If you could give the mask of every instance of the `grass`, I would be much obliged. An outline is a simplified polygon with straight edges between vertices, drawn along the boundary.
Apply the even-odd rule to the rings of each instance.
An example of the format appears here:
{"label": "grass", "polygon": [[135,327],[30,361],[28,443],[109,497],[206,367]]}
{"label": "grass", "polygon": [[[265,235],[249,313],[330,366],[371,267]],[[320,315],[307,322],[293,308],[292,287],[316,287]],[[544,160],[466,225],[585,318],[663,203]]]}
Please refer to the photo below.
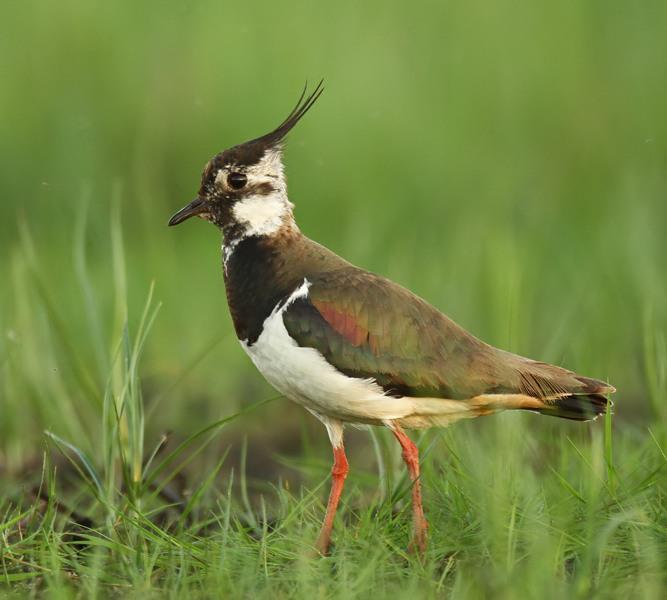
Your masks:
{"label": "grass", "polygon": [[[666,576],[667,346],[666,203],[667,10],[662,2],[536,3],[352,4],[320,7],[304,2],[235,6],[207,0],[196,5],[34,1],[7,6],[0,49],[2,135],[0,142],[0,424],[0,593],[7,596],[104,597],[108,596],[409,597],[662,597]],[[292,105],[305,79],[326,78],[326,94],[289,139],[286,158],[291,194],[302,230],[346,257],[415,290],[487,342],[610,381],[618,388],[614,415],[593,424],[578,424],[526,414],[505,414],[415,435],[422,451],[425,506],[430,522],[430,548],[423,562],[405,552],[410,535],[409,487],[396,445],[385,430],[349,431],[346,438],[351,469],[329,559],[313,559],[311,554],[327,495],[330,450],[321,426],[266,385],[237,346],[225,304],[216,231],[200,222],[169,231],[165,220],[194,194],[202,165],[216,151],[270,129]]]}

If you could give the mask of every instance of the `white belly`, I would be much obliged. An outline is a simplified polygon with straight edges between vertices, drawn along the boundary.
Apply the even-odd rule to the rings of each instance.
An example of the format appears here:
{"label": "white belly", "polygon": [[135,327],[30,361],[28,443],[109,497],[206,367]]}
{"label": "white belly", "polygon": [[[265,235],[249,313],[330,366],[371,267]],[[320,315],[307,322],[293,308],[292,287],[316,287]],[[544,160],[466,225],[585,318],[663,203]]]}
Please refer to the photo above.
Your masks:
{"label": "white belly", "polygon": [[283,321],[283,313],[294,300],[307,296],[309,284],[305,279],[304,284],[297,289],[280,309],[274,310],[264,323],[263,331],[251,347],[243,340],[241,344],[263,376],[282,394],[318,414],[346,421],[370,423],[402,418],[412,413],[414,408],[410,398],[396,398],[384,395],[383,389],[370,379],[359,379],[344,375],[327,362],[319,351],[312,348],[301,347],[289,336]]}

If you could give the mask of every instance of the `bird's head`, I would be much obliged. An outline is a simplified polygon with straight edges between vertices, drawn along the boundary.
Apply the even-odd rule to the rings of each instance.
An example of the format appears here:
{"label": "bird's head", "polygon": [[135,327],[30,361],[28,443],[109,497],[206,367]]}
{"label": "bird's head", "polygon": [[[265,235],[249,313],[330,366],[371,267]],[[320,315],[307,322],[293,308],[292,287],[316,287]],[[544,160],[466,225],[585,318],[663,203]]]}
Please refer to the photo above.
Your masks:
{"label": "bird's head", "polygon": [[305,114],[324,91],[321,82],[307,98],[305,87],[295,107],[281,124],[269,133],[221,152],[208,162],[202,175],[200,189],[195,199],[171,217],[169,226],[178,225],[193,215],[208,220],[220,227],[226,238],[239,240],[251,236],[271,235],[286,225],[295,227],[292,214],[292,205],[288,199],[282,159],[282,143],[287,134]]}

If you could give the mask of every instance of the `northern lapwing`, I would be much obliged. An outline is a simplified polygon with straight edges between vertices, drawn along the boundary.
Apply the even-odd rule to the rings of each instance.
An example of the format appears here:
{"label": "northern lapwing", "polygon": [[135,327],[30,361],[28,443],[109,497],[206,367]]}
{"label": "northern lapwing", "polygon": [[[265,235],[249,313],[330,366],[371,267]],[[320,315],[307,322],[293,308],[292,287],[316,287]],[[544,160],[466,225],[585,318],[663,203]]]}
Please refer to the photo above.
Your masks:
{"label": "northern lapwing", "polygon": [[323,90],[322,81],[308,97],[305,90],[286,119],[270,133],[228,149],[214,156],[204,169],[197,198],[172,216],[168,225],[176,225],[195,215],[220,227],[224,240],[222,261],[228,303],[239,342],[259,371],[279,392],[303,406],[325,425],[333,448],[332,486],[324,520],[316,545],[323,555],[328,551],[334,518],[348,470],[342,434],[346,423],[387,426],[399,442],[412,483],[413,521],[413,547],[423,552],[427,541],[427,523],[422,509],[418,449],[403,430],[445,426],[460,419],[483,416],[510,409],[526,410],[583,422],[604,413],[609,403],[605,395],[616,391],[606,382],[579,375],[566,369],[512,354],[480,341],[421,298],[388,279],[355,266],[302,234],[293,217],[293,206],[288,197],[282,154],[284,138],[320,97]]}

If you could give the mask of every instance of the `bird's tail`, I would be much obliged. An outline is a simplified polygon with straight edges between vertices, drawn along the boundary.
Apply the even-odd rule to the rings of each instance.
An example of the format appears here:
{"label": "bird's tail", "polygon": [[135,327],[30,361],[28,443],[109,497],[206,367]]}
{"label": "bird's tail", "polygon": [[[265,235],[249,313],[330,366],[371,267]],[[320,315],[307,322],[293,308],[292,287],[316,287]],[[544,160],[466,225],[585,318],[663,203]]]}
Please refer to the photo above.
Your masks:
{"label": "bird's tail", "polygon": [[522,392],[541,401],[542,407],[530,409],[545,415],[579,421],[585,421],[595,419],[600,415],[605,414],[614,404],[605,396],[614,392],[616,388],[603,381],[579,375],[560,367],[526,359],[524,359],[519,371],[520,387]]}
{"label": "bird's tail", "polygon": [[447,426],[460,419],[483,416],[506,410],[523,410],[560,418],[578,421],[592,420],[607,412],[613,404],[606,396],[615,392],[615,388],[603,381],[579,375],[569,370],[502,351],[496,349],[495,360],[485,364],[487,377],[483,391],[464,400],[453,400],[441,398],[417,397],[411,398],[415,403],[413,412],[400,419],[401,425],[411,428],[423,428],[433,426]]}
{"label": "bird's tail", "polygon": [[600,415],[605,414],[610,407],[614,404],[603,395],[594,393],[592,394],[574,394],[561,397],[549,403],[545,401],[545,407],[536,410],[541,414],[572,420],[579,421],[585,421],[595,419]]}

